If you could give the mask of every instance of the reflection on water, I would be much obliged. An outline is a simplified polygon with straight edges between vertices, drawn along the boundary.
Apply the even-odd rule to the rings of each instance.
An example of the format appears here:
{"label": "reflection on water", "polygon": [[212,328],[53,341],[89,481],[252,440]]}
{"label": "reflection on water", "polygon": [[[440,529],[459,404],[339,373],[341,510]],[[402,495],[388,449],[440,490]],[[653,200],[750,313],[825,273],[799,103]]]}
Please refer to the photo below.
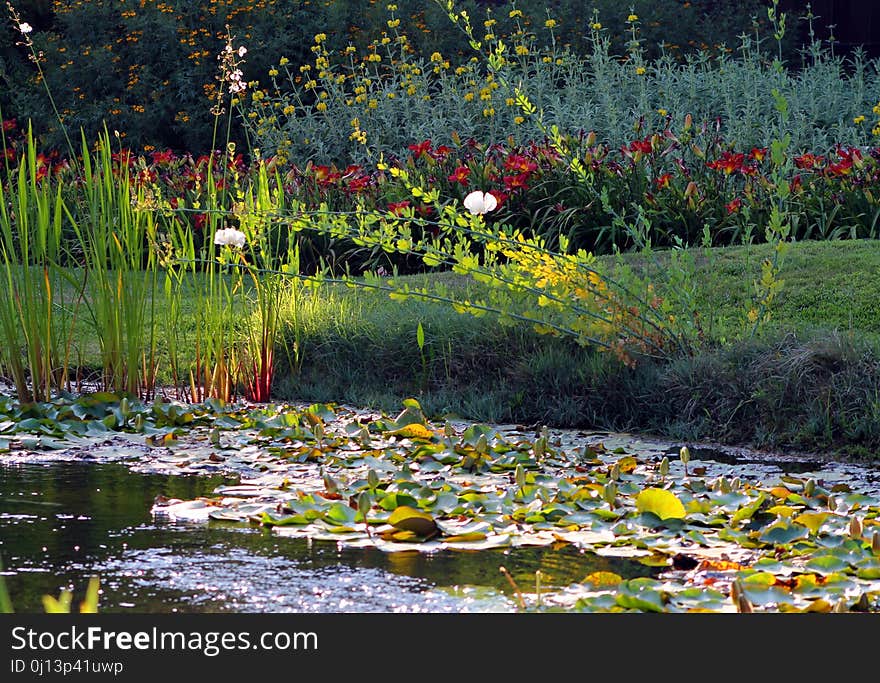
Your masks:
{"label": "reflection on water", "polygon": [[41,612],[41,596],[71,586],[78,601],[90,575],[101,576],[103,612],[223,612],[507,611],[514,608],[510,587],[498,568],[505,565],[524,591],[533,583],[536,570],[541,569],[544,585],[568,585],[594,571],[612,571],[626,577],[649,575],[652,570],[631,560],[593,556],[566,545],[559,549],[529,548],[477,552],[385,553],[372,548],[340,550],[335,543],[278,537],[266,531],[219,525],[191,526],[155,521],[148,512],[157,494],[184,499],[210,494],[225,478],[135,474],[122,464],[57,462],[45,464],[0,465],[0,550],[6,581],[17,612]]}

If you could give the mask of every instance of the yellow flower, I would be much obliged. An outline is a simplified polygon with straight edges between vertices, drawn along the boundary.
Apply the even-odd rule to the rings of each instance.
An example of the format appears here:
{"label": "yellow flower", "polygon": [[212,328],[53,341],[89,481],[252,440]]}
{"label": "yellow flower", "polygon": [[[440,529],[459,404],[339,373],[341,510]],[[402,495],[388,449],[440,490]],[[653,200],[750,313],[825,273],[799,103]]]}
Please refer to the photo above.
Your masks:
{"label": "yellow flower", "polygon": [[627,19],[627,21],[631,23],[637,21],[639,17],[635,14],[630,14]]}
{"label": "yellow flower", "polygon": [[864,122],[866,117],[863,115],[859,115],[854,118],[853,121],[856,124],[860,124]]}
{"label": "yellow flower", "polygon": [[664,117],[668,115],[668,111],[665,109],[661,108],[657,110],[657,112],[660,116]]}
{"label": "yellow flower", "polygon": [[523,116],[517,116],[514,118],[514,122],[517,126],[518,125],[522,124],[525,120]]}
{"label": "yellow flower", "polygon": [[387,26],[390,28],[397,28],[400,24],[400,19],[393,19],[387,21]]}
{"label": "yellow flower", "polygon": [[546,28],[551,29],[556,27],[557,26],[557,22],[553,19],[547,19],[544,24]]}
{"label": "yellow flower", "polygon": [[273,77],[278,75],[279,72],[275,69],[273,68],[268,71],[268,74]]}
{"label": "yellow flower", "polygon": [[325,33],[319,33],[314,36],[314,43],[319,44],[327,39],[327,37]]}
{"label": "yellow flower", "polygon": [[509,18],[522,18],[523,14],[521,10],[516,9],[509,11]]}
{"label": "yellow flower", "polygon": [[602,24],[599,22],[594,22],[590,24],[590,28],[595,31],[598,31],[602,29]]}
{"label": "yellow flower", "polygon": [[430,60],[432,63],[437,62],[442,62],[443,58],[442,56],[439,52],[435,52],[430,56]]}
{"label": "yellow flower", "polygon": [[321,101],[316,104],[316,109],[320,112],[326,112],[328,107],[326,103],[327,102]]}
{"label": "yellow flower", "polygon": [[283,66],[289,63],[289,59],[287,58],[282,56],[279,61],[279,65]]}
{"label": "yellow flower", "polygon": [[467,102],[471,102],[473,100],[475,96],[473,92],[467,92],[464,96],[464,100]]}
{"label": "yellow flower", "polygon": [[645,67],[642,66],[636,67],[635,72],[638,75],[643,75],[647,72],[646,71]]}
{"label": "yellow flower", "polygon": [[520,44],[515,47],[515,53],[520,56],[524,56],[529,54],[529,48],[524,45]]}

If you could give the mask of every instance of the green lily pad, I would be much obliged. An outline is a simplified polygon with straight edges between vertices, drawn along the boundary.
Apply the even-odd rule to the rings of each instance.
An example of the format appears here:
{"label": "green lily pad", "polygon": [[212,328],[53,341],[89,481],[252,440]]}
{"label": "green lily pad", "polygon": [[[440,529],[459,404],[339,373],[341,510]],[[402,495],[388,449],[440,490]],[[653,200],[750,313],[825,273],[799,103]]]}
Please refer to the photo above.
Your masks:
{"label": "green lily pad", "polygon": [[649,512],[654,514],[662,520],[671,519],[684,519],[687,515],[685,508],[680,499],[668,490],[656,488],[646,488],[636,498],[636,507],[639,512]]}
{"label": "green lily pad", "polygon": [[431,515],[424,512],[408,506],[401,506],[394,510],[388,520],[388,523],[398,529],[412,532],[412,533],[425,538],[429,538],[435,535],[439,532],[438,526]]}

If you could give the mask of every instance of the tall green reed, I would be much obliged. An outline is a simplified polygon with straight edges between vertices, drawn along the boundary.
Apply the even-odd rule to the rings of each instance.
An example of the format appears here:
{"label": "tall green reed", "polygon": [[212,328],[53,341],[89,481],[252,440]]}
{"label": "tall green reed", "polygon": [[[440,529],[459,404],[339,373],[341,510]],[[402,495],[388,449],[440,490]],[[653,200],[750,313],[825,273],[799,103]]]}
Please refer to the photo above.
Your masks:
{"label": "tall green reed", "polygon": [[20,401],[39,401],[48,399],[54,391],[69,388],[70,357],[73,341],[73,327],[82,287],[65,267],[67,246],[63,237],[63,225],[68,212],[61,185],[53,182],[38,157],[32,131],[28,130],[26,153],[15,168],[6,167],[6,183],[0,182],[0,271],[6,292],[0,299],[0,364],[11,377]]}
{"label": "tall green reed", "polygon": [[109,132],[105,132],[98,141],[97,150],[93,156],[83,135],[82,144],[82,164],[83,180],[77,208],[82,214],[74,223],[87,295],[84,301],[100,349],[102,385],[103,389],[140,395],[150,395],[154,388],[158,361],[156,309],[159,291],[156,246],[157,240],[155,214],[142,187],[133,182],[127,154],[122,151],[114,161]]}

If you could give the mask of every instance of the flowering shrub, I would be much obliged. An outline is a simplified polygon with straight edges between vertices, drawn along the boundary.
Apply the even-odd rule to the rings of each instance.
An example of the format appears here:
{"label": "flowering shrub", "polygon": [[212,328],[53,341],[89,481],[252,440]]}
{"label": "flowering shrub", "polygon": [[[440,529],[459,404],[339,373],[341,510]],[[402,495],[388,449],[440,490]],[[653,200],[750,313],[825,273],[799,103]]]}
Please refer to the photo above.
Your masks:
{"label": "flowering shrub", "polygon": [[[47,147],[61,146],[62,126],[48,114],[44,84],[50,86],[68,132],[83,128],[91,140],[104,128],[119,131],[129,147],[205,151],[212,145],[212,105],[218,88],[215,57],[229,30],[249,48],[242,79],[254,84],[245,101],[253,145],[269,155],[280,150],[299,163],[365,161],[365,148],[400,153],[412,139],[429,138],[448,141],[454,130],[463,138],[492,139],[513,134],[518,142],[538,137],[535,129],[479,65],[466,42],[450,27],[441,3],[402,3],[398,6],[364,0],[297,3],[221,0],[186,3],[91,0],[62,1],[41,16],[29,5],[21,8],[44,67],[39,74],[28,62],[28,51],[15,46],[16,27],[1,33],[0,108],[7,118],[31,119]],[[772,69],[772,56],[757,47],[758,37],[766,44],[767,22],[757,2],[700,4],[688,2],[635,0],[626,12],[610,0],[595,1],[596,15],[587,15],[576,0],[554,2],[552,19],[538,0],[509,5],[467,0],[460,5],[474,16],[484,48],[502,39],[507,45],[508,68],[564,130],[593,129],[606,143],[623,138],[634,110],[656,122],[662,109],[680,121],[688,111],[699,121],[720,114],[741,146],[765,146],[771,88],[778,87],[792,103],[795,147],[824,147],[835,141],[853,144],[864,139],[868,127],[853,123],[878,96],[875,70],[862,59],[833,58],[822,42],[800,55],[789,46],[784,53],[790,65],[804,67],[803,74]],[[232,137],[244,146],[245,132],[235,124]],[[318,46],[307,41],[317,35],[324,37]]]}
{"label": "flowering shrub", "polygon": [[[436,191],[444,203],[462,202],[474,191],[490,192],[497,205],[486,218],[543,237],[552,248],[563,236],[574,249],[584,248],[600,254],[633,246],[632,237],[620,225],[640,215],[651,224],[650,241],[655,247],[706,241],[717,246],[760,241],[780,181],[773,176],[770,149],[761,146],[738,151],[718,127],[685,122],[679,129],[640,130],[635,138],[614,146],[600,143],[594,133],[566,138],[565,144],[583,164],[586,183],[547,141],[516,144],[509,141],[489,144],[469,138],[452,147],[427,139],[408,144],[407,155],[373,164],[308,163],[301,167],[270,157],[265,168],[277,176],[286,195],[311,211],[341,212],[375,210],[430,220],[437,215],[431,204],[414,196],[395,170],[407,172],[410,183]],[[880,238],[880,204],[874,188],[880,180],[880,147],[835,146],[827,150],[786,154],[781,177],[791,188],[786,207],[794,239]],[[159,149],[142,155],[121,146],[113,157],[147,193],[170,230],[173,224],[191,231],[197,251],[202,245],[210,215],[232,214],[236,200],[252,183],[257,167],[235,150],[197,156]],[[420,267],[417,262],[391,261],[386,253],[369,251],[304,232],[302,268],[313,272],[322,259],[340,269],[397,266],[407,270]],[[76,181],[70,161],[54,151],[35,154],[37,179],[51,176],[70,185]],[[15,120],[4,121],[5,158],[13,164],[24,152],[22,134]],[[286,250],[286,237],[281,230],[275,240]]]}

